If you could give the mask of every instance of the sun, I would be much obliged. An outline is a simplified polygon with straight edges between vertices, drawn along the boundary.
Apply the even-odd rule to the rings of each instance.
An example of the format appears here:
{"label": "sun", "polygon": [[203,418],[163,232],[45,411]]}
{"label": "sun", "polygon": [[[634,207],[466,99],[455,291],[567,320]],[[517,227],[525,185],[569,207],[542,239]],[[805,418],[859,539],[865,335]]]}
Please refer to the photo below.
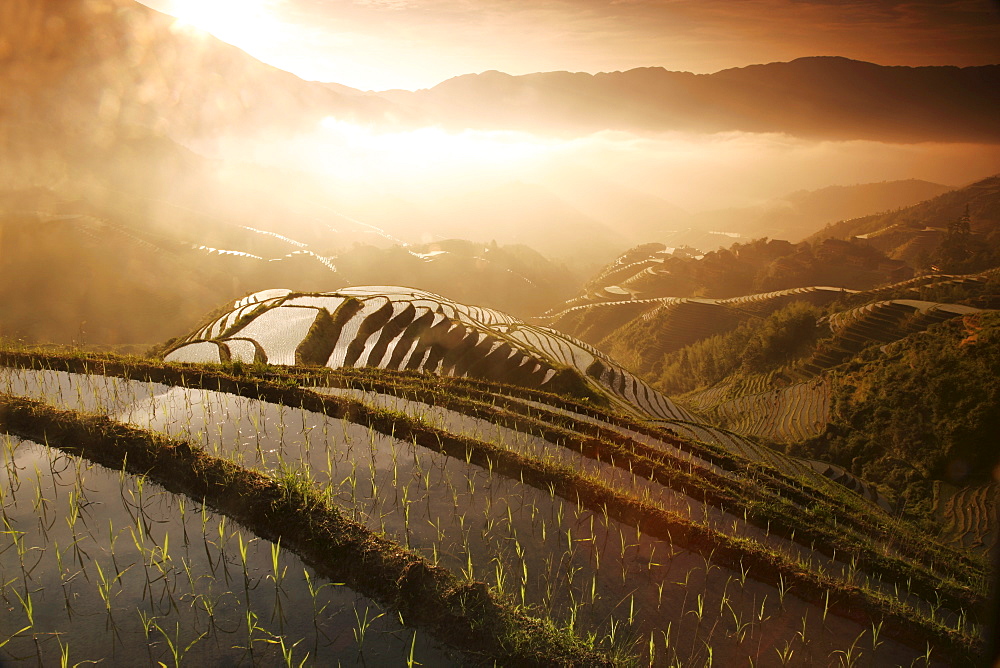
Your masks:
{"label": "sun", "polygon": [[172,0],[167,11],[178,19],[178,27],[192,27],[208,32],[222,40],[231,43],[251,44],[267,42],[274,37],[277,20],[274,10],[278,0]]}

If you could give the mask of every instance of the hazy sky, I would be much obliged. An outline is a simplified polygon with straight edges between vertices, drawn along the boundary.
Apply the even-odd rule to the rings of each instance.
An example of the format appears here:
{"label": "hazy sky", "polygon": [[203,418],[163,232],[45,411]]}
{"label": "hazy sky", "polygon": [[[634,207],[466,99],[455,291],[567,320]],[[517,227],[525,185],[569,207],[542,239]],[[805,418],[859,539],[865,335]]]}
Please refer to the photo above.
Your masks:
{"label": "hazy sky", "polygon": [[308,79],[336,82],[367,90],[430,87],[452,76],[494,69],[514,74],[556,70],[598,72],[646,66],[701,72],[816,55],[837,55],[889,65],[967,65],[1000,63],[1000,5],[994,0],[917,0],[902,2],[887,0],[141,0],[145,4],[186,20],[274,65]]}

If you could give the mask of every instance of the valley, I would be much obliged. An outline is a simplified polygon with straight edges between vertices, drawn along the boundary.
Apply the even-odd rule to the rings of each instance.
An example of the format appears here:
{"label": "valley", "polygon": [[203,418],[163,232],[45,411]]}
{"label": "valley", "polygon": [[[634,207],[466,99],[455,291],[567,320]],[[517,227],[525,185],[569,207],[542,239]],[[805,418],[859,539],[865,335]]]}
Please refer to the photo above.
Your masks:
{"label": "valley", "polygon": [[993,666],[1000,657],[1000,384],[1000,52],[1000,16],[976,3],[590,3],[310,2],[303,0],[9,0],[0,4],[0,602],[0,665],[223,666]]}

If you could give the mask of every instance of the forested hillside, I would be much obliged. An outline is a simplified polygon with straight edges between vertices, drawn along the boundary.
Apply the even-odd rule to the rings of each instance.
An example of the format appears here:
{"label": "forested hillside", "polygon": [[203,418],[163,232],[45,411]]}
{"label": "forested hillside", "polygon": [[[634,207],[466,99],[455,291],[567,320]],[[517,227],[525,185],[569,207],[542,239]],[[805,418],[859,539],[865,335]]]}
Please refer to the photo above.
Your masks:
{"label": "forested hillside", "polygon": [[864,478],[899,491],[913,509],[927,510],[932,495],[931,481],[942,480],[957,486],[980,485],[994,480],[994,469],[1000,462],[1000,451],[988,446],[1000,431],[1000,387],[996,375],[1000,365],[1000,312],[988,311],[951,319],[886,347],[871,346],[829,375],[833,383],[828,427],[823,434],[795,445],[788,450],[802,456],[827,459],[848,468]]}
{"label": "forested hillside", "polygon": [[845,240],[854,238],[860,239],[889,256],[921,269],[937,266],[941,271],[956,272],[979,271],[1000,264],[1000,176],[994,176],[919,204],[894,211],[842,221],[828,226],[809,238],[815,242],[831,238]]}

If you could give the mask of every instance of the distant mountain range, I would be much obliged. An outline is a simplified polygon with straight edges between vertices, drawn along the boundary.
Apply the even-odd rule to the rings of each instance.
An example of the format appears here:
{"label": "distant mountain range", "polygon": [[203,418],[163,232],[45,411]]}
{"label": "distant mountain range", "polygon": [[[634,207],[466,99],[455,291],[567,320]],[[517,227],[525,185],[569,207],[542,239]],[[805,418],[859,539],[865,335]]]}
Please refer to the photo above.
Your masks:
{"label": "distant mountain range", "polygon": [[749,132],[774,132],[819,139],[866,139],[897,142],[946,141],[1000,142],[1000,65],[958,68],[947,66],[912,67],[884,66],[838,57],[814,57],[729,69],[711,74],[673,72],[657,67],[599,74],[552,72],[514,76],[494,71],[456,77],[424,91],[385,91],[379,95],[402,106],[419,110],[454,127],[507,128],[560,133],[574,133],[613,129],[640,131]]}
{"label": "distant mountain range", "polygon": [[[75,296],[43,327],[28,303],[5,310],[4,334],[66,341],[88,335],[104,342],[165,338],[185,325],[176,319],[267,284],[322,291],[350,283],[403,283],[528,316],[566,298],[581,279],[628,247],[647,240],[724,246],[734,238],[707,232],[770,237],[807,234],[834,220],[905,206],[939,193],[945,186],[915,180],[796,194],[760,206],[693,215],[608,169],[557,163],[561,179],[486,177],[455,187],[445,178],[437,191],[416,197],[376,184],[366,192],[298,163],[277,167],[255,157],[292,139],[309,143],[326,118],[355,127],[401,130],[429,125],[581,131],[596,129],[773,131],[806,136],[998,140],[997,119],[982,110],[997,107],[996,68],[888,68],[834,58],[806,59],[697,76],[652,69],[596,75],[553,73],[515,77],[493,73],[455,78],[427,91],[366,93],[338,85],[304,81],[131,0],[11,3],[0,9],[0,147],[0,181],[5,305],[32,293],[70,295],[63,287],[119,295],[98,309],[93,299]],[[133,308],[143,314],[128,331],[110,331],[105,324]],[[70,269],[56,276],[28,280],[31,268],[59,264]],[[322,160],[350,170],[350,158],[332,150]],[[477,242],[434,253],[457,237],[474,237]]]}
{"label": "distant mountain range", "polygon": [[598,74],[551,72],[514,76],[494,71],[459,76],[426,90],[367,93],[337,84],[310,82],[262,63],[236,48],[195,30],[175,27],[176,20],[130,0],[96,0],[88,3],[42,2],[17,10],[0,27],[0,35],[9,47],[0,56],[0,80],[5,92],[0,108],[6,119],[65,124],[81,129],[89,125],[148,128],[182,141],[248,133],[295,133],[326,118],[396,127],[432,124],[495,129],[514,128],[560,133],[614,129],[646,131],[775,132],[810,138],[898,141],[1000,142],[1000,65],[969,67],[889,67],[837,57],[815,57],[729,69],[711,74],[675,72],[656,67]]}

